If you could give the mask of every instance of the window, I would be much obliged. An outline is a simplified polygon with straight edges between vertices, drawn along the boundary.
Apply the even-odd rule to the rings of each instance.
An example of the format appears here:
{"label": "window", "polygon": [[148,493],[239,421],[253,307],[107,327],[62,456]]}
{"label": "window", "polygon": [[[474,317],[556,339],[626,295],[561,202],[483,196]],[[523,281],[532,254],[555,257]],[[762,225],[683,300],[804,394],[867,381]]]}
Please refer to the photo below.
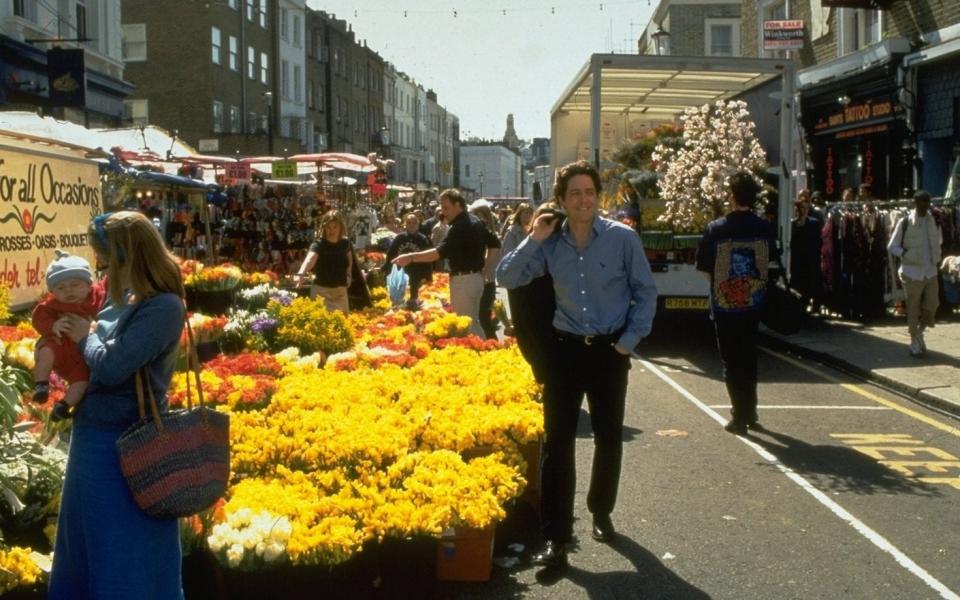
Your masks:
{"label": "window", "polygon": [[241,111],[240,111],[239,107],[231,105],[229,109],[230,133],[241,133],[242,123]]}
{"label": "window", "polygon": [[145,61],[147,58],[146,33],[146,24],[124,24],[122,27],[122,56],[124,60],[128,62]]}
{"label": "window", "polygon": [[247,120],[247,133],[253,133],[257,132],[260,127],[260,118],[256,112],[249,112]]}
{"label": "window", "polygon": [[213,132],[218,133],[223,132],[223,103],[219,101],[213,101],[213,111],[212,115],[213,119],[212,128]]}
{"label": "window", "polygon": [[124,116],[124,120],[129,122],[134,125],[146,125],[149,123],[148,112],[148,99],[123,100]]}
{"label": "window", "polygon": [[470,165],[468,164],[466,165],[465,166],[465,175],[468,179],[470,176]]}
{"label": "window", "polygon": [[340,64],[339,60],[340,56],[338,48],[334,48],[333,53],[333,59],[335,74],[340,75]]}
{"label": "window", "polygon": [[239,48],[238,39],[234,36],[229,36],[228,40],[229,58],[229,68],[235,71],[239,71]]}
{"label": "window", "polygon": [[261,52],[260,57],[260,80],[262,84],[269,84],[269,59],[267,53]]}
{"label": "window", "polygon": [[289,40],[288,17],[288,9],[281,7],[279,19],[280,19],[280,33],[281,39],[285,40]]}
{"label": "window", "polygon": [[838,19],[840,23],[838,49],[841,55],[852,53],[880,41],[882,29],[882,16],[881,10],[842,8]]}
{"label": "window", "polygon": [[740,56],[740,19],[707,18],[705,22],[706,35],[705,56]]}
{"label": "window", "polygon": [[316,96],[316,100],[317,110],[323,111],[326,110],[325,103],[325,88],[323,84],[319,82]]}
{"label": "window", "polygon": [[238,0],[228,0],[227,4],[229,8],[234,9],[238,9]]}
{"label": "window", "polygon": [[245,7],[246,5],[246,17],[248,21],[253,22],[255,21],[255,0],[245,0],[246,2]]}
{"label": "window", "polygon": [[300,103],[303,99],[301,75],[302,77],[302,67],[299,65],[294,65],[293,70],[294,101]]}
{"label": "window", "polygon": [[300,15],[293,15],[292,26],[293,42],[295,46],[300,47],[302,42],[301,38],[300,25]]}
{"label": "window", "polygon": [[289,63],[287,60],[281,60],[281,96],[290,99]]}
{"label": "window", "polygon": [[307,80],[305,90],[306,88],[306,104],[309,109],[315,109],[314,94],[314,85],[312,80]]}
{"label": "window", "polygon": [[82,39],[87,37],[87,12],[85,2],[81,0],[77,0],[75,5],[76,31],[76,37]]}
{"label": "window", "polygon": [[212,62],[215,64],[221,64],[221,46],[222,42],[220,29],[216,27],[211,27]]}
{"label": "window", "polygon": [[267,29],[267,15],[268,7],[267,0],[259,0],[259,24],[263,29]]}
{"label": "window", "polygon": [[247,59],[247,77],[252,80],[256,80],[256,52],[253,46],[248,46]]}

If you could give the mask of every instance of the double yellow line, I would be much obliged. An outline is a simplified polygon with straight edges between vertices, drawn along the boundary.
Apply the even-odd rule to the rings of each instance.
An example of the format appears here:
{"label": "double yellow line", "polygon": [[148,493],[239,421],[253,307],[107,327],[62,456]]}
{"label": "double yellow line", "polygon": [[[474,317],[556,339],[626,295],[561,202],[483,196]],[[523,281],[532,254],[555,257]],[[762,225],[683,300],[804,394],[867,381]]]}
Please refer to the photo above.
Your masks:
{"label": "double yellow line", "polygon": [[960,429],[941,422],[921,413],[879,396],[854,384],[845,383],[838,378],[801,362],[793,358],[767,348],[759,348],[763,351],[798,368],[804,370],[832,383],[836,384],[851,392],[873,401],[954,436],[960,437]]}

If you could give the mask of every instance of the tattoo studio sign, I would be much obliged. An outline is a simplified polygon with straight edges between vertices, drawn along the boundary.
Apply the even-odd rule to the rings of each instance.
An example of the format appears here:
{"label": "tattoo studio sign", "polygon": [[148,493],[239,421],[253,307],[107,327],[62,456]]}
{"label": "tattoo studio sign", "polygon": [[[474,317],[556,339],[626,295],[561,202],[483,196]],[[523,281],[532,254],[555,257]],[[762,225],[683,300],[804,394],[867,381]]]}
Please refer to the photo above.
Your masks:
{"label": "tattoo studio sign", "polygon": [[20,307],[33,303],[46,290],[44,276],[47,265],[54,258],[56,249],[79,255],[93,262],[93,256],[87,238],[87,226],[92,215],[100,213],[102,208],[101,189],[97,164],[90,161],[68,155],[61,157],[47,150],[34,152],[22,146],[7,146],[0,140],[0,281],[11,290],[11,306]]}

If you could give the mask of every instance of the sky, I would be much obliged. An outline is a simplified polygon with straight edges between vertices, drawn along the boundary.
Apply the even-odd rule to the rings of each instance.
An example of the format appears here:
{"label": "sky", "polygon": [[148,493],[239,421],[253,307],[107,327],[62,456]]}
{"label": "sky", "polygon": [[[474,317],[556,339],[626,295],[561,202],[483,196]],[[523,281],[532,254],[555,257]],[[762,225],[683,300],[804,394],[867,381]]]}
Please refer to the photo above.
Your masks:
{"label": "sky", "polygon": [[501,140],[506,128],[507,113],[513,113],[516,133],[522,139],[550,136],[550,110],[592,53],[636,53],[636,43],[658,2],[637,0],[308,0],[309,7],[331,13],[351,24],[358,40],[364,40],[387,61],[438,95],[438,102],[460,119],[461,139],[472,137]]}

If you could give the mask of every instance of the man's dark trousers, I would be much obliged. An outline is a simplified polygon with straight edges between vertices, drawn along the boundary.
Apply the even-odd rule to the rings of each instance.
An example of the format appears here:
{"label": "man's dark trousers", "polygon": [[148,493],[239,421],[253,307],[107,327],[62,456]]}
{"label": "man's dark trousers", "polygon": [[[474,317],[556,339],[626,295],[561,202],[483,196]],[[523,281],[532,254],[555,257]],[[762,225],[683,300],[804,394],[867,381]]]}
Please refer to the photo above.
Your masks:
{"label": "man's dark trousers", "polygon": [[624,409],[630,358],[617,352],[610,342],[588,344],[572,338],[558,337],[556,341],[555,358],[544,386],[545,443],[541,479],[541,512],[544,538],[561,543],[569,542],[572,536],[574,501],[576,481],[575,449],[577,424],[584,393],[588,401],[595,448],[590,485],[587,501],[590,512],[601,516],[611,513],[615,505],[621,467]]}
{"label": "man's dark trousers", "polygon": [[757,408],[757,336],[759,320],[759,313],[751,313],[747,315],[725,316],[715,318],[716,337],[723,366],[723,375],[731,401],[733,420],[744,424],[758,421]]}

